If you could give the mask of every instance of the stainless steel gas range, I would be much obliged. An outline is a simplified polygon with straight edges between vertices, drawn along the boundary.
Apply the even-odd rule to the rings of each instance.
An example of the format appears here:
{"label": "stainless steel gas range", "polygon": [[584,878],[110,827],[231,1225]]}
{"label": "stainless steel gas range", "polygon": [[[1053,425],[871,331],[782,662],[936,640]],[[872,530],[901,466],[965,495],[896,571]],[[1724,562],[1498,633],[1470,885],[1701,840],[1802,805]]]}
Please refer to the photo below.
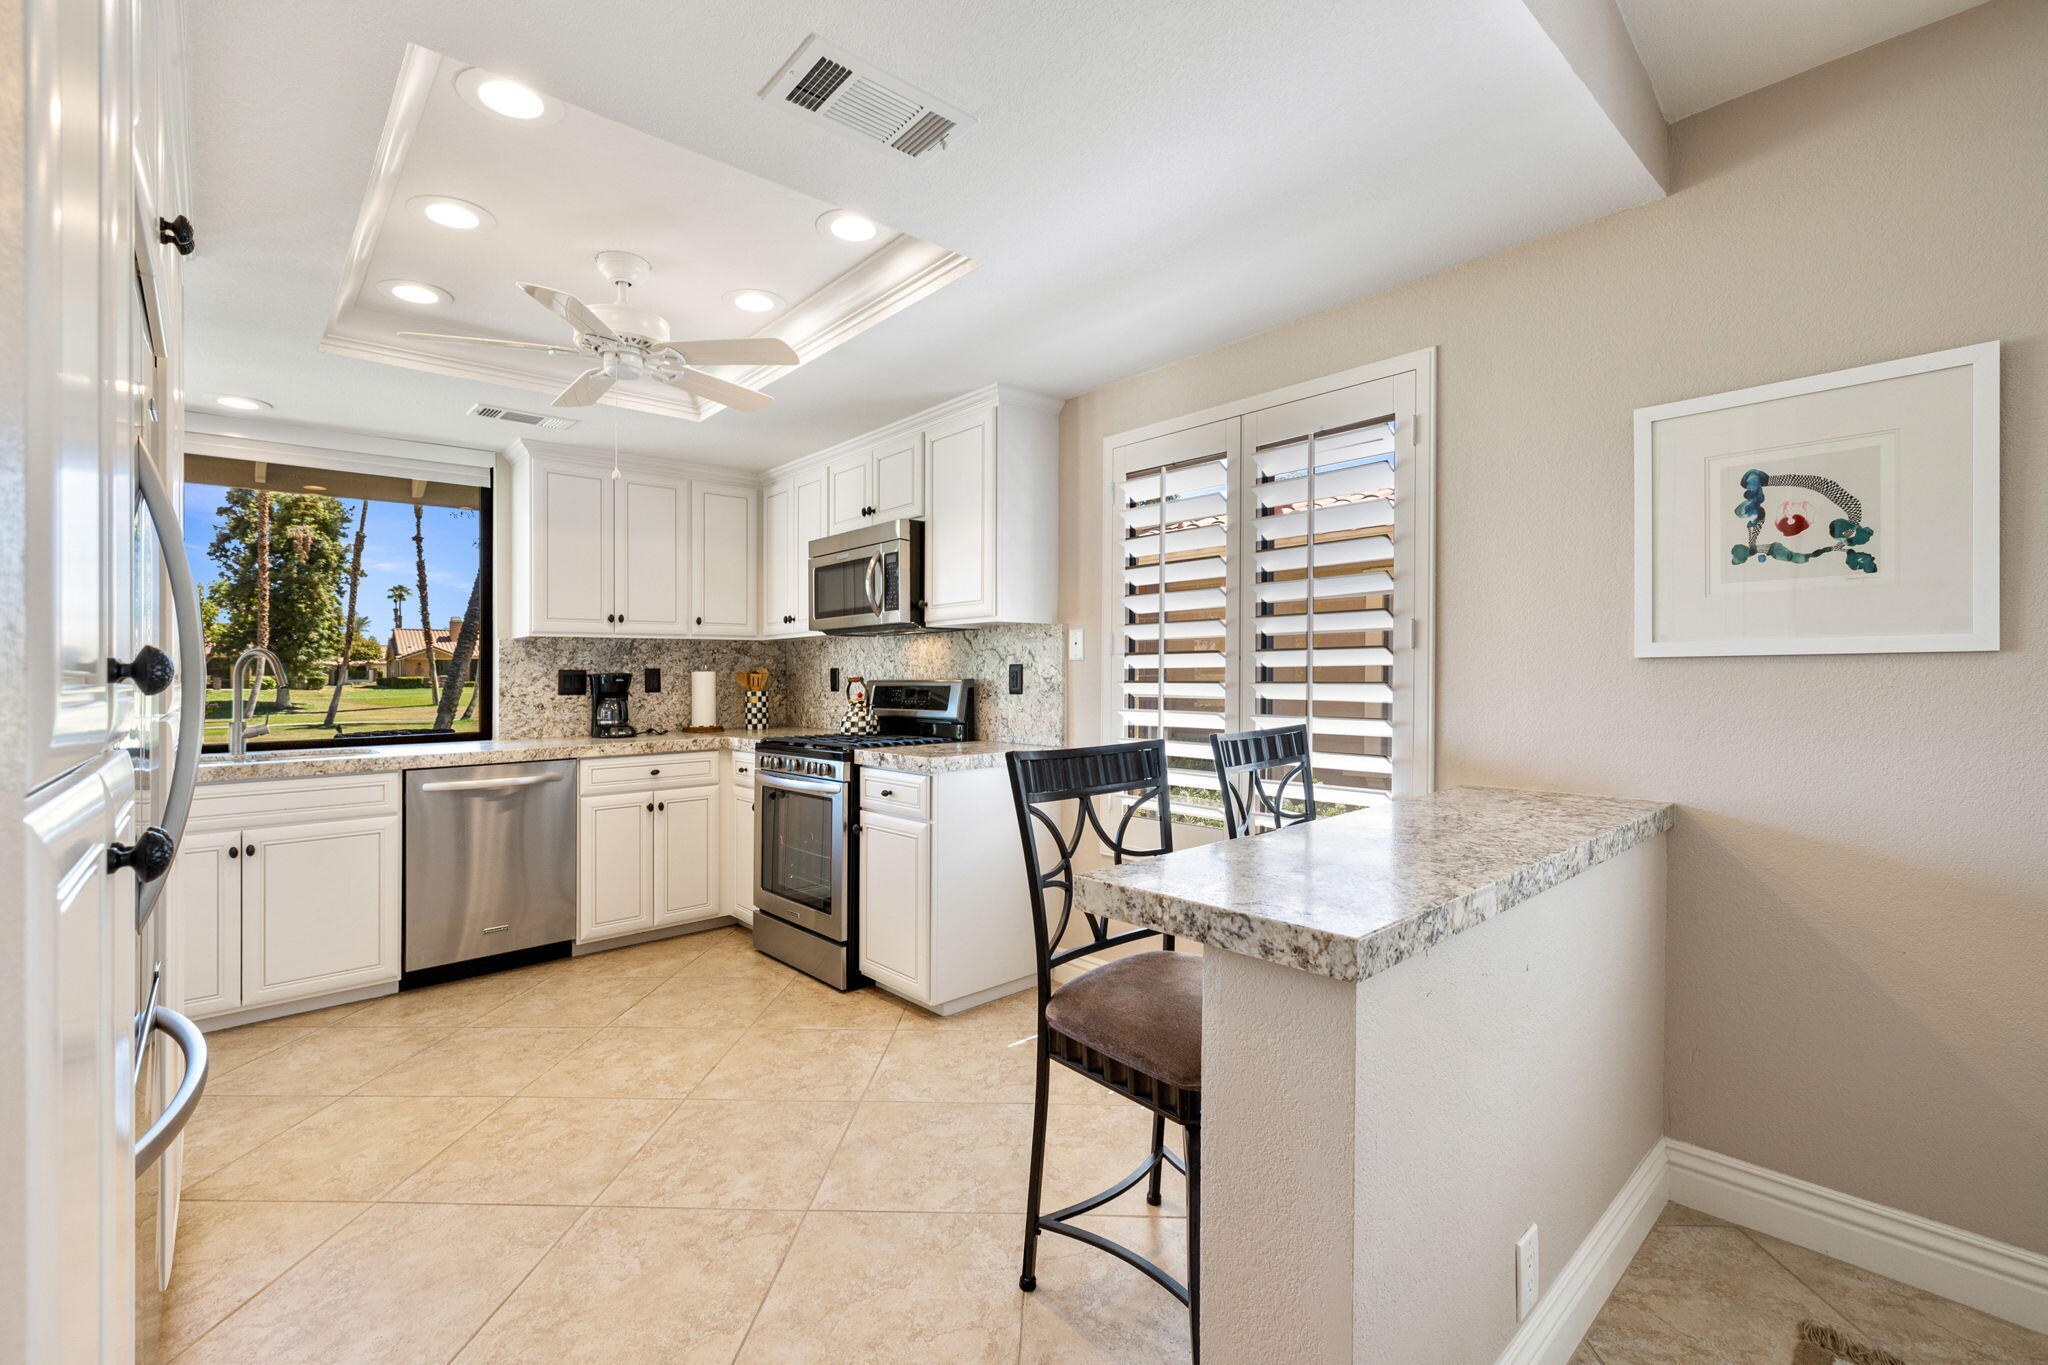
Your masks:
{"label": "stainless steel gas range", "polygon": [[869,684],[869,697],[881,732],[865,737],[825,734],[761,740],[755,748],[757,845],[754,938],[755,948],[837,989],[850,990],[871,984],[858,969],[859,804],[855,756],[862,751],[961,741],[972,737],[972,682],[956,680],[880,681]]}

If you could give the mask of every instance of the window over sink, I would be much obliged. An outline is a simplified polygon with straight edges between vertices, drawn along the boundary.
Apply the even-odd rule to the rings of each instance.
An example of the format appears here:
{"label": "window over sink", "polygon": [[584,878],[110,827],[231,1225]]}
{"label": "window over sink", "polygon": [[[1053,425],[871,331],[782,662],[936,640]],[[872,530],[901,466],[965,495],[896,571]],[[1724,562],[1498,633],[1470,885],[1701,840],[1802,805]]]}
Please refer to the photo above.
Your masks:
{"label": "window over sink", "polygon": [[198,584],[207,651],[206,749],[225,750],[232,712],[231,675],[235,659],[253,645],[270,649],[284,666],[283,686],[266,667],[244,679],[249,723],[269,730],[248,740],[248,750],[349,748],[375,744],[486,738],[493,732],[488,668],[495,655],[489,576],[492,528],[490,488],[464,483],[193,453],[185,459],[185,542]]}

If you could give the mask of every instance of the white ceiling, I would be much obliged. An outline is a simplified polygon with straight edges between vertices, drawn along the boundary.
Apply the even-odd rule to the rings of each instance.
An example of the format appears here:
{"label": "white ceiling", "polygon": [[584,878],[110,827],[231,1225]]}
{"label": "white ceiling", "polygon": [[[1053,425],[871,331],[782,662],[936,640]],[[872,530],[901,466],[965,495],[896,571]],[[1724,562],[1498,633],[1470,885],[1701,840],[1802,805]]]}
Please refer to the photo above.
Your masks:
{"label": "white ceiling", "polygon": [[1667,119],[1672,122],[1830,61],[1976,6],[1983,0],[1616,0]]}
{"label": "white ceiling", "polygon": [[[630,411],[616,414],[626,448],[757,468],[804,454],[995,379],[1063,397],[1464,260],[1653,198],[1661,192],[1520,0],[1402,0],[1309,6],[1213,0],[1086,5],[1003,0],[956,6],[853,0],[676,6],[663,0],[618,0],[598,8],[528,0],[303,0],[212,0],[189,7],[198,253],[188,262],[189,391],[248,393],[274,402],[276,418],[468,445],[497,445],[517,430],[464,415],[475,400],[532,406],[531,393],[317,352],[407,42],[507,74],[595,113],[984,262],[974,273],[776,383],[771,411],[690,422]],[[977,117],[946,149],[917,160],[846,138],[755,97],[777,66],[814,29]],[[592,409],[569,440],[608,446],[615,409]],[[573,261],[554,283],[576,284]],[[488,205],[510,223],[518,208]]]}

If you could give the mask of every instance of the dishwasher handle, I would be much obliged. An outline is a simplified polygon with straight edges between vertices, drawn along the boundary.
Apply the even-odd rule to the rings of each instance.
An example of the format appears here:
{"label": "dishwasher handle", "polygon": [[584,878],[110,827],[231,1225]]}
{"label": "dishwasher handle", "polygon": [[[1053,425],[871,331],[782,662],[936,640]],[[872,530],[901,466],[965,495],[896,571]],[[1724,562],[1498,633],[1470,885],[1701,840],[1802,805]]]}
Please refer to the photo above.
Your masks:
{"label": "dishwasher handle", "polygon": [[492,778],[464,779],[420,783],[419,790],[423,792],[510,790],[563,781],[564,774],[552,772],[505,779]]}

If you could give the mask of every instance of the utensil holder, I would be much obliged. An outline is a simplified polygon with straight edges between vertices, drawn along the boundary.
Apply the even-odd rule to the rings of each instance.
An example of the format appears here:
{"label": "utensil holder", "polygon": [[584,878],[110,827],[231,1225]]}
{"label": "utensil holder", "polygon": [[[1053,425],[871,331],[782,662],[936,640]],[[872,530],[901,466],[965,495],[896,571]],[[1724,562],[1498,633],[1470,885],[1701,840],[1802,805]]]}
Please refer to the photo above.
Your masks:
{"label": "utensil holder", "polygon": [[767,692],[763,690],[747,690],[745,694],[744,710],[745,728],[752,730],[765,730],[768,726],[768,711]]}

